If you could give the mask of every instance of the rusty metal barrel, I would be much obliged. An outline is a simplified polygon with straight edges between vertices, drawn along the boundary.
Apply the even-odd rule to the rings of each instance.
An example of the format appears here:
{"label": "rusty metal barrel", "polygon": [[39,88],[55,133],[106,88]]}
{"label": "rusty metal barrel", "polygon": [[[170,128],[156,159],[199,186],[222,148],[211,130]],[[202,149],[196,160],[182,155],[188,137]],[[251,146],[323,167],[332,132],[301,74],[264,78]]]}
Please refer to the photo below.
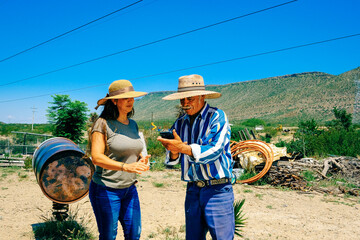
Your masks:
{"label": "rusty metal barrel", "polygon": [[32,162],[32,166],[38,183],[44,195],[54,202],[65,204],[76,202],[86,196],[88,192],[91,179],[94,172],[94,167],[90,159],[86,158],[84,152],[72,141],[66,138],[60,137],[54,137],[42,142],[34,152]]}

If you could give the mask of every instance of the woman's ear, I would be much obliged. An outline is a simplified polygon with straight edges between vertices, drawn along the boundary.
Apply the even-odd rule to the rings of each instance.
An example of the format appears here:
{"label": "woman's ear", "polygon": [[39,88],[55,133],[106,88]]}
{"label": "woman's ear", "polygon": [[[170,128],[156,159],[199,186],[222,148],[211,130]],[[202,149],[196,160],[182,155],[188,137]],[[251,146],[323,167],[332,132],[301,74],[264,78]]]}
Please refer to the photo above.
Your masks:
{"label": "woman's ear", "polygon": [[117,104],[117,100],[119,99],[111,99],[111,100],[116,107]]}

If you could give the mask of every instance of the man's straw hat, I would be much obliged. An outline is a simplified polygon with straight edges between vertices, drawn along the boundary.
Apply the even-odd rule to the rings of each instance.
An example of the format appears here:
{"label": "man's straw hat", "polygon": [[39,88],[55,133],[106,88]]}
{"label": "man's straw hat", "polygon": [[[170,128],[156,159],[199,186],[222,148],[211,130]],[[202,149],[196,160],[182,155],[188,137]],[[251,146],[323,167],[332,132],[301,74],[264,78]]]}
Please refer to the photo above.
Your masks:
{"label": "man's straw hat", "polygon": [[134,89],[130,81],[126,80],[115,80],[109,87],[109,92],[106,96],[106,97],[101,99],[97,101],[97,106],[94,108],[96,109],[101,105],[105,104],[107,100],[112,99],[133,98],[139,97],[143,96],[147,94],[146,92],[140,92],[134,91]]}
{"label": "man's straw hat", "polygon": [[221,97],[221,93],[210,91],[205,90],[205,88],[204,81],[202,76],[195,74],[191,74],[193,75],[188,75],[180,77],[179,80],[178,86],[178,90],[177,92],[164,97],[163,100],[176,100],[194,96],[205,95],[205,98],[213,99]]}

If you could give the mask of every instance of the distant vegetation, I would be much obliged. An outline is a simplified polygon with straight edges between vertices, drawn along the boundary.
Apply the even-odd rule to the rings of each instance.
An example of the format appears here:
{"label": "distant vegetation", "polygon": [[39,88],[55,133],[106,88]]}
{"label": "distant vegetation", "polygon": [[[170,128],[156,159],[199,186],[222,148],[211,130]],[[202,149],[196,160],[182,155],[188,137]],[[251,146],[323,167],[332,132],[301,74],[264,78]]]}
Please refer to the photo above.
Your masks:
{"label": "distant vegetation", "polygon": [[52,130],[52,125],[50,124],[34,124],[33,127],[34,130],[32,132],[32,124],[19,124],[13,123],[9,124],[1,123],[0,121],[0,135],[3,136],[8,136],[10,135],[12,131],[25,132],[29,132],[41,134],[51,134]]}
{"label": "distant vegetation", "polygon": [[[274,143],[279,147],[287,147],[289,153],[295,152],[307,156],[314,156],[321,157],[329,155],[339,155],[356,157],[360,155],[360,126],[351,124],[352,116],[343,109],[334,107],[332,111],[333,115],[333,119],[320,126],[318,122],[313,119],[298,122],[298,127],[293,138],[289,141],[282,141],[274,142],[275,137],[286,134],[278,129],[277,125],[255,118],[242,121],[236,121],[232,126],[232,140],[240,141],[238,132],[246,128],[253,130],[255,126],[264,125],[264,130],[257,132],[257,137],[264,141]],[[147,145],[148,153],[152,155],[151,161],[155,164],[157,168],[162,168],[161,165],[165,157],[165,149],[156,139],[159,135],[160,130],[170,128],[172,124],[171,120],[155,121],[156,130],[150,121],[138,121],[139,128],[144,134]],[[0,128],[3,135],[11,136],[11,144],[22,144],[23,139],[23,135],[19,134],[10,134],[12,130],[27,132],[31,132],[31,124],[0,124]],[[49,134],[52,127],[50,124],[35,124],[33,132],[44,134]],[[8,141],[0,139],[0,154],[4,152]],[[38,139],[35,136],[27,135],[27,143],[36,143]],[[23,147],[14,147],[13,154],[22,153]],[[82,141],[86,142],[85,134]]]}
{"label": "distant vegetation", "polygon": [[329,155],[360,157],[360,131],[359,126],[352,124],[352,115],[348,113],[343,109],[338,109],[334,106],[333,112],[335,117],[336,118],[326,123],[326,128],[320,129],[318,124],[314,119],[306,121],[302,121],[299,123],[299,127],[294,136],[295,138],[289,142],[281,142],[277,143],[278,147],[286,146],[289,152],[298,152],[305,156],[312,156],[325,157]]}

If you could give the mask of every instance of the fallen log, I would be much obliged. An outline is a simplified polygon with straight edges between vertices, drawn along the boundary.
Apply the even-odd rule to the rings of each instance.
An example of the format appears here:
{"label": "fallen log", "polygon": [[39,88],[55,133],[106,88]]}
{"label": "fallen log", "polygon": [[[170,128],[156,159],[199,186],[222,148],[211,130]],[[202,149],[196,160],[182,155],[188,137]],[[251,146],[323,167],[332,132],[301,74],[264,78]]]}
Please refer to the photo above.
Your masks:
{"label": "fallen log", "polygon": [[346,170],[345,169],[343,165],[339,163],[334,159],[328,159],[324,161],[324,168],[322,172],[322,176],[323,175],[327,176],[326,175],[330,167],[334,167],[332,166],[334,165],[339,169],[342,171]]}

